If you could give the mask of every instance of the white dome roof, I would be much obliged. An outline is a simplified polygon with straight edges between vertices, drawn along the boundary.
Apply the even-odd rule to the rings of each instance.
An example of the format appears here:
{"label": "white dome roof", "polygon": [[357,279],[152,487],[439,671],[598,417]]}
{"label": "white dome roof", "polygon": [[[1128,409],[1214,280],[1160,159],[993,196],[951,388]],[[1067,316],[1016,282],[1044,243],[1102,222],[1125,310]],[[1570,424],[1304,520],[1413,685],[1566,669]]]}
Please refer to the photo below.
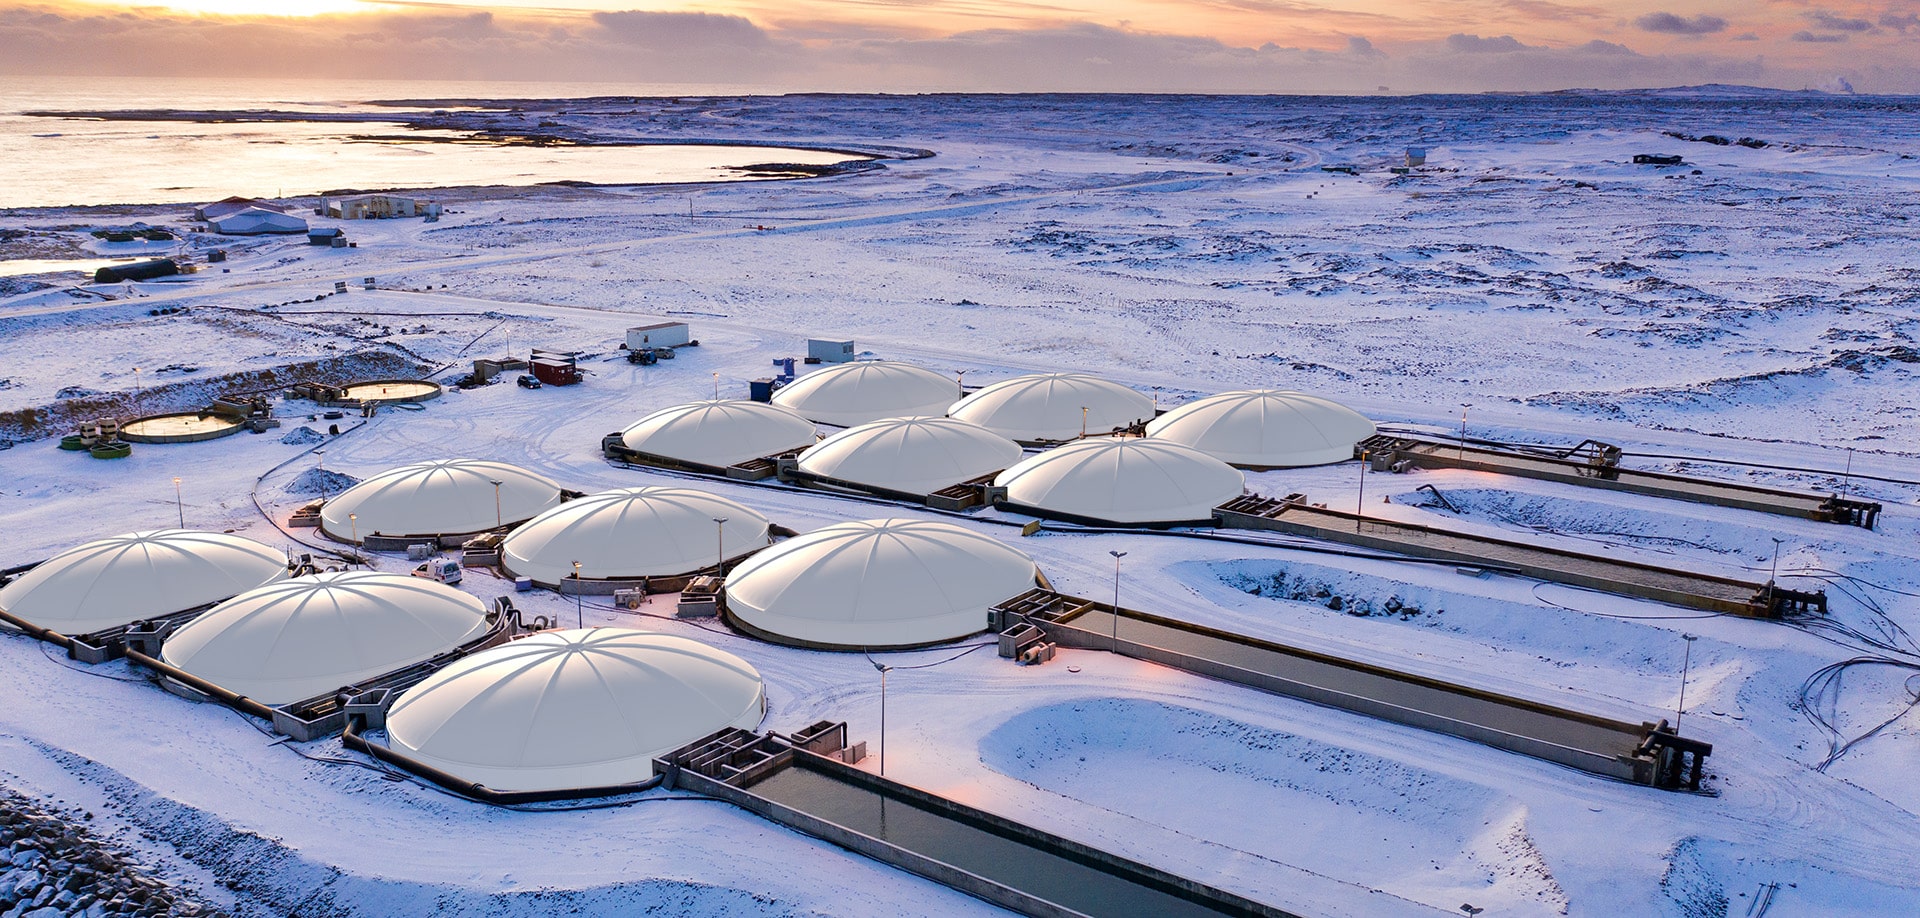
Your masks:
{"label": "white dome roof", "polygon": [[1022,376],[994,383],[951,405],[948,416],[970,421],[1020,442],[1063,441],[1079,437],[1083,431],[1083,407],[1085,411],[1084,432],[1097,435],[1153,417],[1154,409],[1150,398],[1120,384],[1083,373],[1047,373]]}
{"label": "white dome roof", "polygon": [[1034,587],[1037,570],[1032,559],[997,539],[948,523],[904,518],[837,523],[786,541],[743,562],[726,580],[725,596],[728,613],[751,631],[802,645],[851,649],[914,646],[951,641],[987,628],[987,608]]}
{"label": "white dome roof", "polygon": [[204,680],[267,705],[281,705],[312,697],[431,658],[484,635],[488,629],[485,606],[476,597],[439,583],[405,575],[367,571],[344,571],[294,578],[251,590],[223,603],[178,629],[162,645],[161,660]]}
{"label": "white dome roof", "polygon": [[[545,477],[510,464],[479,459],[452,459],[424,462],[391,469],[370,477],[327,501],[322,509],[322,527],[328,535],[341,540],[359,541],[376,534],[389,537],[453,535],[478,532],[523,521],[561,503],[559,486]],[[492,480],[499,480],[498,507]]]}
{"label": "white dome roof", "polygon": [[839,480],[913,494],[924,494],[1009,467],[1021,457],[1021,447],[1012,441],[972,423],[948,418],[890,418],[853,427],[831,436],[801,454],[797,463],[802,471]]}
{"label": "white dome roof", "polygon": [[787,407],[816,422],[850,426],[885,418],[942,416],[959,391],[958,381],[912,364],[889,361],[863,361],[836,365],[803,375],[773,394],[773,404]]}
{"label": "white dome roof", "polygon": [[0,589],[0,609],[44,628],[75,636],[206,605],[288,576],[285,553],[237,535],[169,529],[128,533],[79,545],[57,554]]}
{"label": "white dome roof", "polygon": [[1238,470],[1202,452],[1172,442],[1140,438],[1093,438],[1070,443],[1031,457],[997,476],[994,485],[1008,488],[1008,501],[1065,516],[1117,523],[1143,523],[1198,521],[1210,518],[1215,507],[1242,494],[1245,476]]}
{"label": "white dome roof", "polygon": [[541,632],[458,660],[399,697],[386,718],[391,745],[432,766],[498,791],[535,791],[594,788],[646,780],[653,758],[728,726],[754,730],[765,713],[762,677],[750,664],[732,654],[680,637],[618,627]]}
{"label": "white dome roof", "polygon": [[1295,391],[1277,390],[1242,390],[1222,393],[1190,402],[1152,421],[1147,428],[1148,436],[1188,445],[1234,465],[1261,468],[1310,466],[1351,460],[1355,445],[1377,433],[1373,421],[1337,402]]}
{"label": "white dome roof", "polygon": [[[516,528],[501,544],[501,561],[509,572],[551,585],[574,576],[572,561],[581,561],[580,577],[590,579],[629,578],[677,575],[712,567],[723,550],[730,559],[759,550],[771,543],[770,522],[757,511],[728,499],[699,490],[677,487],[634,487],[601,492],[567,502]],[[718,527],[714,519],[728,520]]]}
{"label": "white dome roof", "polygon": [[818,439],[813,424],[798,414],[781,406],[745,400],[704,400],[666,408],[643,417],[622,432],[622,442],[629,449],[686,462],[719,467],[811,446]]}

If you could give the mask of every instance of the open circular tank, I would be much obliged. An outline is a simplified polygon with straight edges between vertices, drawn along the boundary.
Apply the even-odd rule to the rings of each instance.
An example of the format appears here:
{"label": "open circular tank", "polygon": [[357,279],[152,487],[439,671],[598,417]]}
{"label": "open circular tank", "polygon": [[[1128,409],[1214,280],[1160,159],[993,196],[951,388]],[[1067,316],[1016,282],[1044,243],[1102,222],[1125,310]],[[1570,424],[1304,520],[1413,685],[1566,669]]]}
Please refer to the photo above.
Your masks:
{"label": "open circular tank", "polygon": [[220,438],[239,432],[244,426],[244,420],[228,416],[195,412],[149,416],[130,421],[120,429],[120,438],[130,442],[153,443],[172,443],[195,442]]}
{"label": "open circular tank", "polygon": [[343,400],[383,404],[421,402],[439,397],[445,391],[440,384],[426,380],[373,380],[351,383],[343,388]]}

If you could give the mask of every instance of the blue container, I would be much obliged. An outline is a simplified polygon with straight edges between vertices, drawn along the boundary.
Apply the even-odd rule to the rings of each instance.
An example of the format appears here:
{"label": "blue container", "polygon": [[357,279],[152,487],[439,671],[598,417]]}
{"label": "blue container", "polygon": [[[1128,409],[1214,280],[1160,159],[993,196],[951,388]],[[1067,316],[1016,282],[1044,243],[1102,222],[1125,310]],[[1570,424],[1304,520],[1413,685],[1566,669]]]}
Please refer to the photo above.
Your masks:
{"label": "blue container", "polygon": [[515,592],[531,592],[533,588],[533,583],[530,578],[521,577],[514,580]]}

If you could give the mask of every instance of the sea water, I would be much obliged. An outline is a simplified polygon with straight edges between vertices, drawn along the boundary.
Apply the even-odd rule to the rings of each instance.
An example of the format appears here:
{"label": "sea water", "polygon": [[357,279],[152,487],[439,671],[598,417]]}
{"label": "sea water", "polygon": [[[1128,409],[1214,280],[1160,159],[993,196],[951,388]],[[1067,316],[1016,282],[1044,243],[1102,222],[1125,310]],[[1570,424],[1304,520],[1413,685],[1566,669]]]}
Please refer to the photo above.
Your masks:
{"label": "sea water", "polygon": [[167,121],[27,115],[35,111],[85,112],[166,111],[243,113],[249,110],[374,117],[395,112],[452,108],[435,102],[404,108],[367,104],[373,100],[479,98],[498,99],[713,95],[741,88],[604,84],[285,80],[10,77],[0,95],[0,207],[209,202],[232,195],[275,197],[310,195],[334,189],[396,189],[573,181],[615,185],[745,180],[769,177],[732,167],[770,162],[824,165],[856,158],[844,153],[802,149],[716,145],[532,146],[467,141],[461,132],[411,129],[393,121]]}

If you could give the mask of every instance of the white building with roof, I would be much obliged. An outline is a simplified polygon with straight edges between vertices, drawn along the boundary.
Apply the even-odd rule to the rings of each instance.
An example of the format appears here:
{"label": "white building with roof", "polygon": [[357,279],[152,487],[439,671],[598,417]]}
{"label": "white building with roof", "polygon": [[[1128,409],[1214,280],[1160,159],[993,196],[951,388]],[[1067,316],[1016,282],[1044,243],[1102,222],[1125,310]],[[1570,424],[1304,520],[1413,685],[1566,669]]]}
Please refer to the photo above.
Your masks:
{"label": "white building with roof", "polygon": [[1019,460],[1022,452],[1017,443],[977,425],[948,417],[884,419],[852,427],[834,434],[799,455],[797,465],[802,472],[824,478],[911,495],[921,495],[999,471]]}
{"label": "white building with roof", "polygon": [[1118,383],[1087,374],[1064,372],[1026,375],[991,384],[952,404],[946,413],[951,417],[969,421],[1024,444],[1063,442],[1086,434],[1101,435],[1151,419],[1155,412],[1150,398]]}
{"label": "white building with roof", "polygon": [[813,423],[795,412],[781,406],[746,400],[703,400],[669,407],[647,415],[621,431],[621,443],[630,450],[683,463],[721,468],[745,461],[806,448],[820,439]]}
{"label": "white building with roof", "polygon": [[684,487],[656,486],[615,489],[588,495],[554,507],[513,530],[501,545],[501,565],[512,575],[526,577],[543,586],[554,587],[575,575],[574,561],[580,562],[579,578],[591,580],[627,580],[685,575],[714,568],[721,558],[731,561],[762,549],[772,543],[771,522],[759,512],[719,495]]}
{"label": "white building with roof", "polygon": [[326,502],[321,511],[321,528],[329,537],[358,545],[369,540],[442,539],[474,534],[525,521],[562,503],[561,488],[543,475],[507,463],[475,459],[450,459],[422,462],[390,469],[364,480]]}

